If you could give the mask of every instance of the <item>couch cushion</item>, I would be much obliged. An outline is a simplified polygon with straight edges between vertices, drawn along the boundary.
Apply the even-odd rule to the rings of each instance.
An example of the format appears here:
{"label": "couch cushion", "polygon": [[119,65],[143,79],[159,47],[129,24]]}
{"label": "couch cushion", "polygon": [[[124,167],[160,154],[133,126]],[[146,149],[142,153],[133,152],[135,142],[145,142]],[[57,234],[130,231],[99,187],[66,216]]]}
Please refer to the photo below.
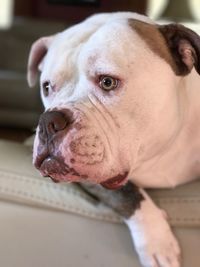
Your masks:
{"label": "couch cushion", "polygon": [[[95,219],[118,223],[121,223],[121,218],[112,210],[94,199],[86,193],[76,184],[68,184],[64,183],[54,184],[49,178],[42,178],[38,172],[32,165],[32,150],[30,145],[25,145],[17,143],[5,141],[0,141],[0,198],[3,199],[15,202],[19,202],[24,204],[37,206],[42,208],[55,209],[74,213]],[[160,207],[165,209],[168,213],[171,224],[177,226],[186,226],[191,227],[196,226],[200,226],[200,198],[199,194],[200,188],[200,182],[198,181],[173,189],[164,190],[149,190],[149,192]]]}

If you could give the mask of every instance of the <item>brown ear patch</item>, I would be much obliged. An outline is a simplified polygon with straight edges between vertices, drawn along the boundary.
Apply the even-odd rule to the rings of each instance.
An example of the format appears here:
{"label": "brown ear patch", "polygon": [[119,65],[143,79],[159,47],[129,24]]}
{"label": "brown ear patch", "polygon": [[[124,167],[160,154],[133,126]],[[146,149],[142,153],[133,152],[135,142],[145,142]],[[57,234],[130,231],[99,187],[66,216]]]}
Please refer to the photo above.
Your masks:
{"label": "brown ear patch", "polygon": [[160,25],[158,28],[159,30],[162,34],[165,39],[165,40],[178,67],[178,71],[179,71],[178,75],[184,75],[188,74],[191,70],[193,66],[194,66],[196,70],[200,75],[200,36],[196,33],[188,28],[180,24],[175,24],[171,23],[173,24],[164,25]]}
{"label": "brown ear patch", "polygon": [[187,67],[186,71],[187,71],[187,68],[190,72],[195,64],[196,60],[196,53],[194,49],[189,42],[185,39],[184,39],[179,42],[178,52],[181,56],[183,62]]}
{"label": "brown ear patch", "polygon": [[175,73],[177,73],[177,68],[166,42],[162,35],[159,31],[156,24],[151,24],[141,21],[133,19],[129,19],[129,24],[136,32],[145,42],[153,52],[163,59],[171,66]]}
{"label": "brown ear patch", "polygon": [[148,45],[152,51],[162,58],[171,66],[174,71],[176,75],[188,75],[194,66],[196,70],[200,75],[200,37],[196,33],[180,24],[171,24],[163,25],[151,24],[133,19],[129,19],[129,24],[137,33]]}

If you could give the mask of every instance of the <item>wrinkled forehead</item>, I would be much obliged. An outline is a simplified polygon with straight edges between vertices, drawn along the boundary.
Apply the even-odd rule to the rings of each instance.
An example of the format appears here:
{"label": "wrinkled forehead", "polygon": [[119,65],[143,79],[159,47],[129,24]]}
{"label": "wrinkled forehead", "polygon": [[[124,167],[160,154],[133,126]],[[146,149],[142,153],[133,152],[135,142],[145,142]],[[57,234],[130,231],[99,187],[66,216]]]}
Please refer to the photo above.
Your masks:
{"label": "wrinkled forehead", "polygon": [[50,46],[42,64],[42,71],[43,69],[42,76],[44,78],[49,77],[53,78],[54,73],[59,71],[59,75],[61,76],[65,73],[62,73],[67,69],[71,68],[74,64],[75,61],[76,63],[78,53],[81,48],[80,38],[77,38],[77,36],[71,36],[70,32],[66,31],[57,34],[54,39]]}
{"label": "wrinkled forehead", "polygon": [[[52,78],[55,71],[59,71],[59,75],[66,79],[75,74],[76,70],[79,66],[92,65],[95,67],[95,63],[107,65],[109,69],[113,64],[113,67],[122,66],[126,58],[127,61],[130,57],[130,50],[132,56],[137,54],[138,47],[141,47],[142,40],[134,29],[130,27],[128,19],[117,19],[117,20],[106,23],[97,28],[92,27],[92,25],[80,25],[57,35],[49,50],[44,62],[45,66],[43,75],[50,75]],[[85,29],[86,26],[90,28]]]}
{"label": "wrinkled forehead", "polygon": [[130,50],[133,57],[141,46],[140,44],[142,41],[138,35],[130,26],[128,20],[119,20],[111,22],[103,26],[96,31],[88,40],[83,46],[80,52],[79,57],[79,62],[81,67],[87,63],[90,65],[101,64],[101,63],[107,65],[110,70],[110,66],[112,62],[114,67],[121,67],[125,59],[127,62],[130,57]]}

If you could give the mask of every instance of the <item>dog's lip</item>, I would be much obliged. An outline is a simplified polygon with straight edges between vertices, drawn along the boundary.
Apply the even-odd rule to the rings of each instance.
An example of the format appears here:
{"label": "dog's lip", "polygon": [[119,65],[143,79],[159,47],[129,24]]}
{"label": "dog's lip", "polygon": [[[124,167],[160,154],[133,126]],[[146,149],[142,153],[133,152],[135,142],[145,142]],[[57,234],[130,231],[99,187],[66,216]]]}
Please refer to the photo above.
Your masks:
{"label": "dog's lip", "polygon": [[52,181],[56,183],[63,182],[76,182],[80,180],[80,176],[79,174],[75,169],[71,168],[64,163],[61,158],[58,157],[49,153],[44,155],[44,154],[40,156],[34,164],[40,172],[43,177],[46,177],[51,178]]}
{"label": "dog's lip", "polygon": [[53,176],[53,172],[48,169],[52,166],[59,164],[59,160],[54,157],[50,155],[47,156],[42,159],[44,160],[41,160],[40,165],[39,163],[38,168],[43,176],[45,177],[49,177],[53,179],[51,176],[52,174]]}
{"label": "dog's lip", "polygon": [[38,155],[37,156],[34,162],[34,165],[39,171],[42,165],[45,160],[51,157],[49,152],[48,149],[46,149],[42,151],[43,152]]}
{"label": "dog's lip", "polygon": [[110,190],[114,190],[118,189],[123,186],[126,183],[127,179],[128,173],[127,171],[122,174],[120,174],[107,180],[106,181],[101,183],[101,185],[105,188]]}

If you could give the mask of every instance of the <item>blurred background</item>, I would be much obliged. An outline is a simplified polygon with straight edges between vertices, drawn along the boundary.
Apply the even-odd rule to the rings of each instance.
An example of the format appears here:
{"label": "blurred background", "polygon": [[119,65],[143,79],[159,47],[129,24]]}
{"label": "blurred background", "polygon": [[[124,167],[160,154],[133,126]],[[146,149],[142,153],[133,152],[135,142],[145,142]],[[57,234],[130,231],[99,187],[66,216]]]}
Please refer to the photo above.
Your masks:
{"label": "blurred background", "polygon": [[176,15],[180,14],[184,15],[190,13],[192,14],[193,19],[200,20],[200,1],[198,0],[126,0],[122,1],[116,0],[108,0],[110,1],[102,0],[0,0],[0,25],[3,27],[7,27],[11,25],[11,21],[12,16],[22,16],[41,19],[47,19],[63,21],[71,23],[79,22],[86,17],[94,13],[102,12],[121,11],[130,11],[142,13],[147,15],[154,19],[160,17],[165,10],[172,12],[167,15],[174,16],[175,21],[177,19]]}
{"label": "blurred background", "polygon": [[41,36],[49,35],[62,30],[69,26],[82,20],[92,14],[100,12],[123,11],[132,11],[147,15],[156,20],[167,20],[182,22],[189,22],[198,25],[200,18],[200,0],[104,0],[0,0],[0,136],[7,139],[22,140],[33,132],[38,120],[39,114],[43,111],[38,88],[29,89],[26,80],[26,69],[28,54],[32,43]]}

